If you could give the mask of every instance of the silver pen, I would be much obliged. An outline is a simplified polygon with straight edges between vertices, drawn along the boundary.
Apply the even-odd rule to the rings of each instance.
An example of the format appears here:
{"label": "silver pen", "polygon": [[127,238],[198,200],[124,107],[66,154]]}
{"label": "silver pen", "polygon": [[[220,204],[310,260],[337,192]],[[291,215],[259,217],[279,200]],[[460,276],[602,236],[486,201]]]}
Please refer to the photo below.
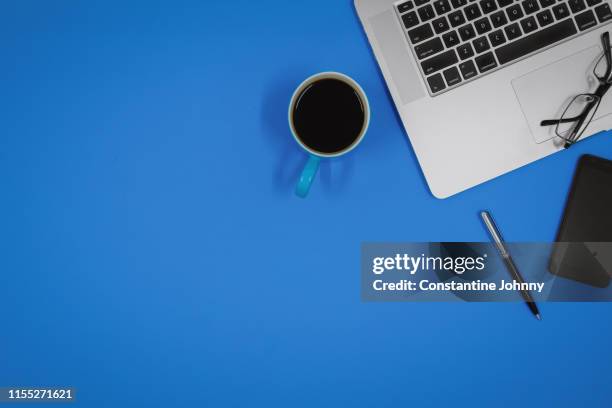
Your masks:
{"label": "silver pen", "polygon": [[[509,252],[504,243],[504,241],[499,230],[496,225],[490,213],[482,210],[480,214],[491,237],[504,261],[505,264],[513,280],[521,284],[526,283],[515,264]],[[519,290],[528,307],[534,316],[539,320],[542,319],[537,306],[529,291],[527,290]]]}

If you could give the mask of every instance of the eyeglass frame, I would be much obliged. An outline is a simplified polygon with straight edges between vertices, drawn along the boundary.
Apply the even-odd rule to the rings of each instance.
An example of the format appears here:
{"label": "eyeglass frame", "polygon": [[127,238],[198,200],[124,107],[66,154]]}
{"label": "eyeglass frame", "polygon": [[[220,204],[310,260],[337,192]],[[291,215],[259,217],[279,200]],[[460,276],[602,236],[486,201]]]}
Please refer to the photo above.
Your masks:
{"label": "eyeglass frame", "polygon": [[[607,31],[602,34],[601,39],[604,52],[595,65],[593,69],[593,74],[599,82],[597,89],[592,93],[579,94],[570,101],[569,108],[574,100],[580,96],[589,96],[593,98],[587,104],[579,115],[569,118],[563,118],[541,121],[540,126],[551,126],[566,123],[576,122],[568,137],[561,136],[557,131],[557,136],[565,140],[565,149],[578,142],[588,125],[578,134],[580,129],[588,118],[594,108],[595,110],[590,120],[594,117],[596,111],[599,107],[601,101],[612,85],[612,46],[610,40],[610,35]],[[605,75],[599,76],[595,70],[602,58],[605,58],[606,64]]]}

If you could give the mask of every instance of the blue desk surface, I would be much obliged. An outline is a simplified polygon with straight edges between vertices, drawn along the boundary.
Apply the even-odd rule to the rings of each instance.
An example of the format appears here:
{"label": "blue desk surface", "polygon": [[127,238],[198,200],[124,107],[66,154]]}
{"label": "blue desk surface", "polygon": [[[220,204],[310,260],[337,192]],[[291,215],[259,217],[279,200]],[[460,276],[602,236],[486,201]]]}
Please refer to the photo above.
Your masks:
{"label": "blue desk surface", "polygon": [[[349,0],[202,2],[21,1],[0,5],[1,85],[0,183],[2,187],[0,250],[0,385],[32,386],[59,385],[78,387],[78,406],[364,406],[373,407],[459,406],[610,407],[612,304],[541,304],[544,321],[538,324],[521,304],[368,304],[360,302],[359,253],[362,241],[488,240],[476,214],[481,208],[491,209],[509,241],[553,240],[577,158],[586,151],[612,159],[612,137],[603,134],[566,151],[444,201],[435,200],[428,191]],[[308,75],[324,70],[339,70],[356,78],[368,93],[373,109],[372,127],[363,144],[348,157],[324,164],[307,201],[292,195],[298,171],[306,159],[288,133],[285,110],[293,88]]]}

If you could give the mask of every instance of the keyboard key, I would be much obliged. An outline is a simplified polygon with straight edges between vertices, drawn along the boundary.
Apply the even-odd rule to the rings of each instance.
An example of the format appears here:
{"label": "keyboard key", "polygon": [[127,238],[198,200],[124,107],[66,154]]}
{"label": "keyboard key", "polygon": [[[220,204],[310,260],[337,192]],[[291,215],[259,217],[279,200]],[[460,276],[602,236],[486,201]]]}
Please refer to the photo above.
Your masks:
{"label": "keyboard key", "polygon": [[459,39],[456,32],[454,31],[450,31],[452,32],[447,33],[442,36],[444,43],[445,44],[447,48],[451,48],[459,44]]}
{"label": "keyboard key", "polygon": [[491,30],[491,26],[487,17],[485,17],[481,19],[474,22],[474,25],[478,34],[483,34]]}
{"label": "keyboard key", "polygon": [[432,28],[429,24],[425,24],[408,31],[409,38],[413,44],[415,44],[430,38],[434,35]]}
{"label": "keyboard key", "polygon": [[475,61],[478,68],[481,73],[483,73],[497,67],[497,63],[494,56],[492,52],[488,52],[488,53],[482,55],[478,57],[476,57]]}
{"label": "keyboard key", "polygon": [[450,50],[435,56],[429,59],[422,62],[421,63],[422,68],[424,73],[427,75],[443,69],[458,62],[457,56],[454,50]]}
{"label": "keyboard key", "polygon": [[418,58],[423,59],[431,56],[443,50],[444,47],[440,38],[435,38],[415,46],[414,48]]}
{"label": "keyboard key", "polygon": [[480,0],[480,5],[483,12],[483,13],[487,14],[491,13],[497,9],[497,4],[496,6],[495,0],[482,0],[481,2]]}
{"label": "keyboard key", "polygon": [[401,4],[397,7],[399,12],[402,13],[404,13],[414,8],[414,5],[412,1],[408,1],[406,2]]}
{"label": "keyboard key", "polygon": [[507,20],[504,12],[502,11],[498,11],[490,16],[492,22],[494,27],[497,28],[502,26],[506,24]]}
{"label": "keyboard key", "polygon": [[536,20],[532,17],[528,17],[520,21],[524,33],[527,34],[537,29],[537,24]]}
{"label": "keyboard key", "polygon": [[464,43],[466,44],[463,44],[457,48],[457,52],[461,60],[464,60],[473,56],[474,56],[474,52],[470,44],[468,43]]}
{"label": "keyboard key", "polygon": [[568,3],[572,13],[577,13],[585,9],[587,7],[586,6],[583,0],[569,0]]}
{"label": "keyboard key", "polygon": [[470,39],[475,37],[475,32],[471,24],[466,24],[468,25],[463,26],[458,29],[461,40],[464,41],[470,40]]}
{"label": "keyboard key", "polygon": [[540,4],[542,8],[545,8],[551,6],[555,4],[555,0],[540,0]]}
{"label": "keyboard key", "polygon": [[596,25],[597,23],[594,13],[590,10],[588,10],[576,16],[575,17],[576,22],[580,31],[583,31],[592,27]]}
{"label": "keyboard key", "polygon": [[432,6],[431,5],[427,5],[418,9],[419,16],[423,22],[427,21],[434,18],[435,14]]}
{"label": "keyboard key", "polygon": [[416,12],[413,11],[406,14],[402,15],[402,20],[406,29],[409,29],[417,25],[418,25],[419,21]]}
{"label": "keyboard key", "polygon": [[482,14],[478,6],[478,4],[469,4],[464,10],[465,13],[468,20],[473,20],[479,17],[481,17]]}
{"label": "keyboard key", "polygon": [[448,1],[449,0],[438,0],[434,2],[434,6],[436,11],[438,15],[442,15],[450,11],[450,5]]}
{"label": "keyboard key", "polygon": [[498,30],[489,34],[489,39],[492,46],[495,47],[500,45],[506,42],[506,40],[502,31],[503,30]]}
{"label": "keyboard key", "polygon": [[513,3],[513,0],[497,0],[498,2],[499,7],[502,8],[507,6]]}
{"label": "keyboard key", "polygon": [[443,72],[444,77],[448,86],[453,86],[461,82],[461,77],[456,67],[451,67]]}
{"label": "keyboard key", "polygon": [[428,3],[430,1],[428,0],[415,0],[415,3],[417,7]]}
{"label": "keyboard key", "polygon": [[586,1],[588,6],[590,7],[598,4],[602,2],[604,0],[588,0]]}
{"label": "keyboard key", "polygon": [[536,12],[539,10],[539,6],[536,0],[526,0],[521,3],[526,14],[528,15]]}
{"label": "keyboard key", "polygon": [[477,53],[481,53],[491,48],[488,41],[486,37],[483,36],[473,41],[473,46]]}
{"label": "keyboard key", "polygon": [[509,41],[519,37],[522,34],[520,29],[518,23],[514,23],[504,28],[504,30]]}
{"label": "keyboard key", "polygon": [[607,3],[599,6],[595,8],[595,11],[600,22],[604,23],[603,22],[611,19],[612,17],[612,10],[611,12],[610,7]]}
{"label": "keyboard key", "polygon": [[467,80],[477,75],[476,67],[472,61],[466,61],[458,66],[462,74],[464,79]]}
{"label": "keyboard key", "polygon": [[433,94],[441,91],[445,89],[446,87],[443,80],[441,75],[440,74],[436,74],[432,76],[427,78],[428,83]]}
{"label": "keyboard key", "polygon": [[547,27],[542,30],[511,43],[509,43],[495,50],[498,59],[500,64],[504,64],[522,57],[540,49],[546,47],[573,35],[577,33],[577,30],[572,19],[567,19],[563,21]]}
{"label": "keyboard key", "polygon": [[562,3],[553,7],[553,12],[557,20],[561,20],[569,16],[569,10],[566,4]]}
{"label": "keyboard key", "polygon": [[523,13],[521,8],[518,4],[508,7],[506,10],[508,17],[510,21],[515,21],[523,17]]}
{"label": "keyboard key", "polygon": [[465,23],[465,18],[461,10],[458,10],[454,12],[449,14],[448,17],[450,21],[450,23],[452,27],[456,27],[460,25]]}
{"label": "keyboard key", "polygon": [[452,3],[453,8],[459,8],[466,5],[467,4],[467,0],[451,0],[451,5]]}
{"label": "keyboard key", "polygon": [[437,19],[432,21],[432,24],[436,33],[439,34],[443,32],[448,30],[449,28],[448,21],[447,23],[446,17],[441,17]]}
{"label": "keyboard key", "polygon": [[552,13],[548,10],[543,10],[543,11],[537,14],[536,16],[541,27],[543,27],[553,23],[553,18]]}

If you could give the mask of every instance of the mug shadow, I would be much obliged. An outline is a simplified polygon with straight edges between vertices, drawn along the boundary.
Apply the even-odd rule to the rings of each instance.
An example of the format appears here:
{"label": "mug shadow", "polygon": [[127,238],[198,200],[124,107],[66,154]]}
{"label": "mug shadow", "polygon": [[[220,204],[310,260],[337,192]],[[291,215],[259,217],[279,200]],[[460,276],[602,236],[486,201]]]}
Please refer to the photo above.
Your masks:
{"label": "mug shadow", "polygon": [[349,152],[346,156],[339,157],[322,161],[320,169],[320,177],[321,185],[324,191],[329,194],[336,194],[345,190],[354,172],[354,159],[352,156],[353,152]]}
{"label": "mug shadow", "polygon": [[261,125],[265,136],[277,155],[277,160],[274,165],[272,181],[274,191],[284,194],[291,192],[295,187],[302,169],[305,165],[308,158],[307,153],[302,150],[294,140],[288,125],[287,114],[291,97],[294,91],[304,78],[308,76],[305,72],[302,76],[303,70],[289,69],[285,72],[274,76],[265,88],[267,91],[263,97],[261,112]]}
{"label": "mug shadow", "polygon": [[[265,136],[276,153],[278,158],[273,168],[272,182],[274,191],[283,195],[293,193],[302,171],[308,160],[308,153],[297,144],[292,135],[289,126],[287,117],[288,107],[293,93],[302,81],[316,72],[302,68],[297,69],[290,69],[273,77],[266,88],[268,92],[264,94],[261,111],[261,125]],[[353,173],[354,163],[351,152],[346,156],[335,158],[323,159],[313,185],[314,190],[318,183],[325,193],[333,194],[344,190]]]}

